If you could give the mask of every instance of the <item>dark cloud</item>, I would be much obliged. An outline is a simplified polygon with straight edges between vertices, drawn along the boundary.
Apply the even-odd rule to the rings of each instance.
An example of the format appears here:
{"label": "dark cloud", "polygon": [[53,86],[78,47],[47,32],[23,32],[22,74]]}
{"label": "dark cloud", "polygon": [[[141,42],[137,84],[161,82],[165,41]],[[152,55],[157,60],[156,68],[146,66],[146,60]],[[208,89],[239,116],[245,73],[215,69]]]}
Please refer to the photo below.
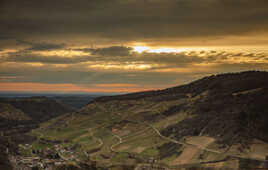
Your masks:
{"label": "dark cloud", "polygon": [[6,59],[6,61],[11,62],[22,62],[35,63],[39,63],[56,64],[73,64],[88,61],[88,59],[84,57],[68,58],[63,58],[53,56],[51,57],[47,57],[36,55],[28,55],[27,57],[23,57],[19,55],[12,55],[12,56]]}
{"label": "dark cloud", "polygon": [[[240,50],[236,52],[213,50],[172,53],[154,53],[150,52],[138,53],[132,51],[124,56],[117,55],[122,49],[118,47],[118,52],[113,51],[116,55],[113,56],[100,53],[82,56],[74,56],[70,57],[60,56],[45,56],[38,53],[25,50],[14,52],[1,52],[0,59],[0,77],[4,77],[0,82],[28,82],[39,83],[62,84],[70,83],[89,87],[95,84],[136,84],[140,87],[164,88],[186,83],[211,74],[226,72],[242,71],[255,69],[258,70],[268,70],[268,64],[267,60],[268,56],[267,52],[249,53]],[[109,49],[109,47],[104,48],[97,48],[96,51],[103,51],[103,49]],[[11,76],[15,78],[6,79]],[[148,67],[138,67],[140,66],[150,66]],[[129,47],[121,47],[127,49]]]}
{"label": "dark cloud", "polygon": [[213,37],[229,35],[239,35],[253,33],[267,32],[268,28],[268,9],[268,0],[203,0],[170,0],[166,1],[152,0],[143,1],[129,0],[111,0],[107,1],[101,0],[92,0],[88,1],[84,0],[70,1],[72,0],[52,1],[30,0],[26,2],[18,0],[11,0],[2,2],[0,20],[1,26],[0,31],[7,34],[24,38],[30,37],[63,36],[67,37],[80,36],[86,37],[89,39],[98,38],[127,41],[132,41],[168,39],[175,39],[203,37]]}
{"label": "dark cloud", "polygon": [[[81,64],[89,62],[88,66],[95,65],[109,65],[109,64],[118,66],[129,65],[140,65],[144,64],[151,65],[150,69],[171,68],[175,68],[179,67],[181,68],[188,67],[194,64],[209,63],[220,63],[233,62],[237,60],[251,61],[262,62],[262,60],[267,60],[268,56],[267,53],[239,52],[234,52],[221,50],[217,51],[211,50],[213,51],[208,50],[181,52],[160,53],[150,52],[137,53],[131,47],[119,46],[112,46],[111,47],[99,48],[95,48],[71,49],[67,48],[62,50],[66,53],[70,53],[70,56],[58,55],[56,53],[52,55],[46,55],[46,53],[37,53],[29,48],[15,52],[9,52],[5,53],[3,52],[0,56],[0,62],[38,63],[51,64]],[[76,51],[80,51],[85,53],[77,56],[77,54],[72,56],[72,52]],[[57,52],[56,50],[51,52]]]}
{"label": "dark cloud", "polygon": [[70,57],[52,56],[43,56],[39,54],[34,54],[27,52],[16,52],[14,53],[7,53],[9,54],[5,56],[0,59],[0,62],[15,62],[36,63],[55,64],[72,64],[81,63],[83,62],[90,61],[90,56],[86,56],[80,57],[82,56]]}
{"label": "dark cloud", "polygon": [[44,51],[55,50],[62,49],[66,46],[63,44],[56,44],[41,42],[43,43],[35,43],[22,40],[17,40],[17,43],[20,44],[26,45],[30,45],[31,47],[26,49],[26,50],[31,51]]}
{"label": "dark cloud", "polygon": [[[24,63],[31,63],[56,64],[64,64],[71,65],[75,64],[83,66],[80,68],[83,68],[84,66],[89,67],[103,67],[107,66],[111,68],[115,68],[119,69],[125,66],[133,66],[134,70],[136,65],[138,67],[141,65],[145,65],[149,66],[143,69],[148,70],[168,69],[175,68],[189,68],[196,64],[218,64],[235,63],[236,59],[240,64],[243,62],[260,63],[266,61],[268,57],[267,53],[240,52],[222,51],[209,51],[211,50],[203,51],[205,50],[198,51],[161,53],[147,52],[139,53],[135,52],[132,48],[123,46],[110,46],[112,47],[98,48],[70,49],[64,49],[66,53],[70,53],[71,56],[63,56],[56,53],[52,55],[48,55],[41,53],[32,52],[31,50],[24,50],[13,52],[2,53],[0,57],[0,62],[3,63],[7,62]],[[82,55],[77,55],[72,56],[72,52],[76,51],[87,52]]]}
{"label": "dark cloud", "polygon": [[6,36],[4,35],[0,35],[0,40],[9,40],[14,38],[12,37]]}
{"label": "dark cloud", "polygon": [[204,46],[208,44],[213,46],[228,45],[264,45],[268,43],[268,0],[262,0],[74,0],[63,0],[59,1],[51,0],[0,0],[0,7],[0,63],[0,76],[7,77],[11,75],[22,79],[12,79],[8,81],[26,82],[91,84],[96,83],[128,83],[145,85],[149,84],[163,86],[179,84],[196,79],[208,74],[233,71],[239,71],[251,69],[257,69],[268,70],[267,57],[267,52],[263,52],[251,50],[246,52],[235,49],[231,51],[218,49],[175,53],[155,53],[151,52],[137,53],[130,46],[141,43],[146,45],[173,46]]}
{"label": "dark cloud", "polygon": [[87,52],[91,53],[93,55],[110,56],[128,56],[130,55],[132,50],[134,49],[130,47],[118,46],[111,46],[113,47],[99,48],[89,48],[79,49],[75,49],[75,50]]}
{"label": "dark cloud", "polygon": [[[42,55],[38,53],[32,53],[33,50],[23,50],[16,52],[9,52],[5,54],[1,57],[0,62],[16,62],[54,64],[75,64],[79,63],[90,62],[93,64],[103,64],[112,63],[116,65],[137,64],[146,64],[163,65],[160,67],[184,67],[190,64],[196,63],[207,62],[208,58],[206,59],[198,56],[198,54],[187,55],[184,53],[158,53],[148,52],[140,53],[134,52],[132,48],[122,46],[118,47],[113,46],[105,48],[79,49],[74,49],[74,51],[78,51],[77,50],[90,53],[88,55],[67,57],[54,55],[50,56]],[[161,66],[156,66],[153,68],[158,68]],[[73,50],[67,49],[68,52]],[[212,61],[212,58],[209,60]]]}
{"label": "dark cloud", "polygon": [[[197,77],[201,77],[208,74],[208,72],[183,73],[161,72],[152,72],[142,71],[138,72],[120,71],[109,71],[101,70],[97,72],[93,70],[80,69],[76,67],[59,68],[55,68],[45,65],[41,67],[28,67],[30,66],[19,67],[8,65],[10,66],[0,67],[0,76],[11,76],[9,75],[18,76],[22,77],[19,79],[13,79],[9,81],[16,82],[28,82],[43,83],[60,84],[64,83],[83,84],[89,85],[94,84],[138,84],[142,86],[145,85],[150,85],[156,88],[162,88],[177,85],[183,83],[189,82]],[[6,80],[1,80],[4,82]]]}

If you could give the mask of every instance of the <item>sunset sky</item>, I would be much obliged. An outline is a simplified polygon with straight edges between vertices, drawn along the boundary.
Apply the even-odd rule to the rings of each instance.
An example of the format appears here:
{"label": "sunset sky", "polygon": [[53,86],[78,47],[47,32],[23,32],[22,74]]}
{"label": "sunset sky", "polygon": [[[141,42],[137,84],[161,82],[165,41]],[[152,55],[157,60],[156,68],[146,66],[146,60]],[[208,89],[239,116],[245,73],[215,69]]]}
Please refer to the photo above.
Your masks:
{"label": "sunset sky", "polygon": [[132,92],[165,88],[184,84],[208,75],[220,73],[244,71],[249,70],[268,70],[268,0],[0,0],[0,92],[45,92],[68,93],[109,93]]}

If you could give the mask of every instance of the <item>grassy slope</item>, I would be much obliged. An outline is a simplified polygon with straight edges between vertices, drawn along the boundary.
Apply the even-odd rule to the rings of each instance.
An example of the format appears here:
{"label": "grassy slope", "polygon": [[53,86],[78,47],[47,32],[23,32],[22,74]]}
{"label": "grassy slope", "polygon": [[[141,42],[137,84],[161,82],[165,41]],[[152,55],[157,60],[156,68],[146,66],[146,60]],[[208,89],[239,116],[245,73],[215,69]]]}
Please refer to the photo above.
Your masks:
{"label": "grassy slope", "polygon": [[[177,132],[185,129],[176,129],[183,121],[186,128],[190,129],[196,124],[188,124],[183,120],[193,120],[201,114],[193,114],[193,112],[205,112],[205,110],[196,110],[196,105],[203,109],[201,104],[205,104],[210,107],[203,101],[218,100],[215,90],[219,88],[222,94],[239,92],[239,88],[228,85],[228,89],[220,89],[223,87],[218,87],[220,81],[214,77],[198,81],[186,87],[185,86],[177,89],[167,89],[167,93],[161,92],[156,92],[156,96],[149,94],[145,97],[139,97],[140,94],[134,94],[138,97],[132,99],[128,96],[122,96],[123,99],[117,98],[103,98],[96,100],[85,107],[76,113],[66,115],[42,124],[40,129],[34,131],[33,133],[45,138],[62,140],[67,139],[74,143],[78,143],[82,145],[84,149],[91,149],[96,147],[98,143],[92,134],[103,141],[102,149],[93,155],[93,159],[100,161],[114,162],[113,163],[126,161],[129,157],[123,152],[133,153],[140,157],[147,159],[151,157],[159,158],[161,154],[164,155],[165,149],[160,150],[161,146],[165,146],[168,152],[170,145],[164,145],[170,142],[160,137],[157,133],[146,125],[147,123],[153,126],[159,130],[170,131],[168,136],[176,139]],[[185,162],[189,163],[221,159],[228,155],[229,151],[223,154],[219,154],[207,151],[201,149],[197,149],[190,159]],[[161,158],[162,163],[172,164],[183,152],[187,147],[179,147],[171,154]],[[224,152],[227,148],[220,148],[223,146],[211,141],[206,147]],[[111,152],[111,147],[120,141],[113,135],[116,135],[122,138],[122,142],[114,147],[117,153]],[[241,91],[258,87],[258,85],[241,86]],[[254,91],[249,94],[239,94],[239,100],[243,102],[243,95],[252,95],[256,93],[261,93],[258,91]],[[197,135],[204,131],[212,130],[204,128],[197,129]],[[229,153],[242,155],[244,154],[235,149]],[[206,84],[211,81],[213,85]],[[220,79],[226,80],[221,75]],[[183,143],[183,138],[178,139]],[[192,142],[198,142],[199,138]],[[107,160],[112,154],[112,158]],[[228,167],[228,163],[223,165]],[[224,82],[227,84],[229,80]],[[215,94],[211,95],[212,91]],[[262,81],[260,84],[263,85]]]}
{"label": "grassy slope", "polygon": [[[136,154],[144,158],[156,157],[159,155],[157,148],[158,147],[167,142],[167,141],[159,137],[151,128],[144,124],[138,123],[142,121],[145,111],[150,111],[151,116],[162,112],[172,105],[176,105],[177,101],[163,102],[163,103],[141,100],[143,101],[135,101],[135,105],[131,105],[134,101],[129,101],[125,102],[119,101],[114,101],[102,104],[98,103],[97,105],[94,103],[90,104],[79,113],[69,114],[42,124],[40,129],[35,130],[31,133],[40,137],[57,140],[63,140],[67,139],[71,141],[71,143],[78,143],[82,145],[84,150],[85,149],[89,150],[94,148],[98,143],[92,136],[92,134],[103,141],[102,149],[96,154],[93,155],[99,159],[103,159],[98,155],[111,153],[110,147],[119,141],[112,135],[115,134],[122,137],[123,142],[115,147],[114,149],[119,152],[127,152]],[[151,122],[156,128],[163,128],[172,122],[176,123],[181,120],[187,117],[187,113],[182,113],[155,122]],[[137,152],[137,148],[142,148],[141,151]],[[126,160],[120,157],[120,161],[124,161]],[[83,112],[90,112],[92,113],[83,114]],[[113,161],[118,160],[114,158]]]}

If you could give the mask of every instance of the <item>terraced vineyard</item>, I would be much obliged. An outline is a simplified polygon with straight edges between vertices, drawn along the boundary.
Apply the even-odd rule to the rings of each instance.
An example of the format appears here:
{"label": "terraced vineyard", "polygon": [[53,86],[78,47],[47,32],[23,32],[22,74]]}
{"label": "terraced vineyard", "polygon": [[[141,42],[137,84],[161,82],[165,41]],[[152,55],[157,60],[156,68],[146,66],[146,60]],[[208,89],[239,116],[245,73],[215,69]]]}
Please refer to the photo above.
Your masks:
{"label": "terraced vineyard", "polygon": [[268,73],[264,72],[244,72],[246,73],[219,75],[205,78],[187,85],[158,91],[153,91],[110,97],[101,97],[94,100],[77,112],[70,113],[42,124],[41,128],[31,131],[33,135],[46,139],[64,141],[64,145],[72,146],[77,144],[76,152],[82,160],[89,159],[104,167],[119,165],[137,166],[136,169],[152,165],[172,169],[196,167],[238,169],[242,166],[252,166],[250,161],[255,161],[254,166],[258,168],[266,167],[266,157],[268,152],[267,135],[265,135],[267,117],[265,113],[266,103],[263,101],[268,101],[268,80]]}

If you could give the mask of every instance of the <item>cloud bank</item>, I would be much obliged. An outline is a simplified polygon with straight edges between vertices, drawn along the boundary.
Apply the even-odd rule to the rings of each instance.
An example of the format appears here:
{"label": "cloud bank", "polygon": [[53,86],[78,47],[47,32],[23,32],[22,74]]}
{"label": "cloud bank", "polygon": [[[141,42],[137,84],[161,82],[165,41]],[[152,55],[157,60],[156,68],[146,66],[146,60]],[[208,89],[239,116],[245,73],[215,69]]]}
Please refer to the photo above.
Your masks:
{"label": "cloud bank", "polygon": [[[37,40],[41,38],[50,41],[61,39],[65,42],[70,43],[76,39],[80,41],[99,43],[109,42],[118,43],[141,42],[145,41],[153,44],[162,43],[170,43],[174,41],[180,44],[200,44],[209,42],[216,43],[222,43],[226,45],[234,42],[238,43],[261,43],[268,40],[262,36],[267,35],[268,25],[268,13],[267,9],[268,5],[268,0],[191,0],[169,0],[165,1],[157,0],[143,0],[139,1],[135,0],[89,0],[91,1],[79,0],[74,1],[70,0],[53,1],[29,0],[26,2],[19,0],[2,0],[0,7],[0,22],[1,26],[0,30],[4,35],[21,39],[28,39]],[[235,38],[227,39],[230,37],[242,37],[247,38],[246,42],[240,39]],[[44,49],[40,45],[38,49]]]}
{"label": "cloud bank", "polygon": [[[217,73],[251,70],[268,70],[267,46],[268,42],[268,0],[262,0],[74,0],[63,0],[59,1],[51,0],[0,0],[0,83],[4,86],[16,87],[16,83],[21,90],[31,86],[34,82],[37,87],[47,90],[73,89],[89,92],[100,89],[112,89],[116,91],[136,91],[146,89],[157,89],[186,83],[204,76]],[[135,46],[145,46],[149,48],[159,48],[160,50],[149,50],[139,51],[135,50]],[[164,49],[177,48],[183,50],[166,50]],[[115,84],[120,84],[120,87],[115,88]],[[196,48],[202,46],[201,50]]]}
{"label": "cloud bank", "polygon": [[[5,83],[26,83],[65,84],[74,84],[79,87],[95,89],[91,85],[95,85],[100,88],[107,89],[114,84],[124,84],[126,88],[123,91],[127,89],[131,91],[147,89],[159,89],[186,83],[207,75],[224,72],[250,70],[254,69],[261,70],[268,70],[268,51],[258,52],[249,52],[241,50],[232,51],[228,50],[214,50],[210,49],[206,50],[187,51],[179,52],[164,52],[160,53],[152,52],[137,53],[132,47],[118,46],[112,46],[101,48],[72,48],[74,49],[67,48],[43,51],[29,50],[29,46],[24,50],[19,50],[14,52],[4,51],[0,52],[0,77],[0,82]],[[131,84],[137,85],[137,87],[127,86]],[[122,87],[114,89],[122,91]],[[97,84],[105,84],[100,86]],[[110,86],[105,86],[106,83]],[[84,89],[83,91],[89,91]]]}

